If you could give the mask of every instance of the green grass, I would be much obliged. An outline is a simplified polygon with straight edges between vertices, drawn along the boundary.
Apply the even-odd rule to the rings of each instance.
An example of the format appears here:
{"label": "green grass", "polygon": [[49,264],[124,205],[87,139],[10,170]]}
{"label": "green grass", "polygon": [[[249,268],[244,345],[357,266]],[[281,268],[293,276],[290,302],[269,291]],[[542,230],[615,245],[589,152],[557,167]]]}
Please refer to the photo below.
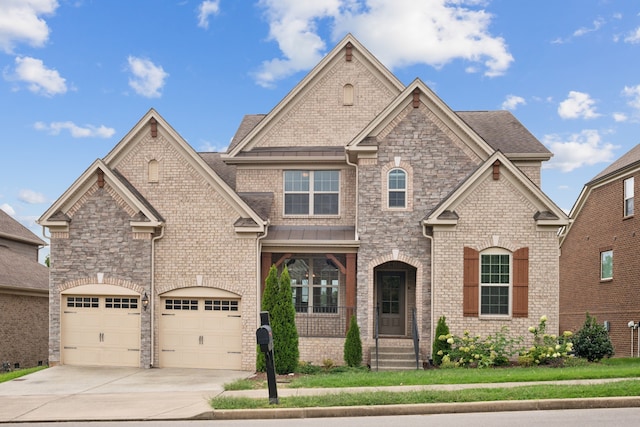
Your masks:
{"label": "green grass", "polygon": [[12,380],[23,376],[47,368],[46,366],[40,366],[36,367],[24,369],[20,369],[13,371],[4,373],[0,373],[0,383]]}
{"label": "green grass", "polygon": [[318,396],[305,396],[281,397],[279,405],[270,405],[267,396],[263,399],[220,397],[214,398],[209,402],[214,409],[245,409],[349,406],[407,404],[442,403],[517,400],[529,400],[575,398],[630,396],[640,396],[640,381],[634,380],[591,385],[545,385],[523,386],[511,388],[476,388],[453,391],[441,391],[383,392],[343,393]]}

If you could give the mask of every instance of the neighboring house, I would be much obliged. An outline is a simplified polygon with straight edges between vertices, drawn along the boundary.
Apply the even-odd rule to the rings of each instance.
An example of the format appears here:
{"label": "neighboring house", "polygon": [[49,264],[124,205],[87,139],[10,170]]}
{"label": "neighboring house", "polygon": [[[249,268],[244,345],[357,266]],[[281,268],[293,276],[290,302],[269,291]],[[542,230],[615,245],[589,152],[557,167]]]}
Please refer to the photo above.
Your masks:
{"label": "neighboring house", "polygon": [[259,320],[261,291],[270,266],[288,267],[292,282],[302,360],[319,363],[328,358],[340,364],[349,316],[357,315],[367,361],[378,323],[381,345],[411,348],[414,329],[419,340],[421,360],[430,359],[435,321],[444,314],[453,333],[468,330],[485,335],[507,326],[513,335],[525,335],[543,314],[548,316],[550,331],[558,328],[558,228],[567,224],[567,217],[540,189],[540,165],[553,155],[507,111],[454,112],[419,79],[405,86],[352,36],[348,35],[267,115],[246,115],[226,153],[196,153],[155,110],[149,111],[104,159],[96,160],[39,220],[51,233],[51,302],[50,359],[51,363],[179,367],[255,369],[255,333]]}
{"label": "neighboring house", "polygon": [[639,250],[640,223],[635,211],[634,193],[640,184],[640,145],[637,145],[605,169],[585,185],[570,213],[571,222],[561,236],[560,275],[560,329],[578,331],[584,324],[587,312],[602,324],[607,322],[609,333],[617,356],[627,356],[638,355],[637,331],[631,331],[628,325],[630,321],[637,325],[640,320],[640,254]]}
{"label": "neighboring house", "polygon": [[0,210],[0,363],[9,365],[10,369],[47,365],[48,356],[49,286],[48,268],[38,262],[38,250],[46,243],[2,210]]}

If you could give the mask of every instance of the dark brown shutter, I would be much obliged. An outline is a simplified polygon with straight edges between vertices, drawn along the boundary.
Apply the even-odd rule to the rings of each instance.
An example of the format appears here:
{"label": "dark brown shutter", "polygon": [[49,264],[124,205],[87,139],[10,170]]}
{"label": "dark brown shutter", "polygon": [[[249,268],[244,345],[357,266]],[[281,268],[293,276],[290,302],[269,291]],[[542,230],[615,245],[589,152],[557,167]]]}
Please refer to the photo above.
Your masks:
{"label": "dark brown shutter", "polygon": [[468,317],[478,317],[479,295],[479,252],[472,248],[468,247],[464,247],[463,285],[463,316]]}
{"label": "dark brown shutter", "polygon": [[528,252],[528,248],[524,247],[515,251],[513,255],[513,302],[512,317],[528,317],[528,271],[529,267]]}

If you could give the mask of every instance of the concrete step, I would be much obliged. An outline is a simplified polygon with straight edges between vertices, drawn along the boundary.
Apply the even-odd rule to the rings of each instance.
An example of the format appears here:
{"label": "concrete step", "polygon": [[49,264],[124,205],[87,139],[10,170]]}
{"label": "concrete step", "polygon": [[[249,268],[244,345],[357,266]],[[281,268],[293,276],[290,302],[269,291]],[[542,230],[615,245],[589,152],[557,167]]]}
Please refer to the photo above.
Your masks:
{"label": "concrete step", "polygon": [[377,369],[381,371],[402,370],[411,370],[416,368],[415,354],[413,348],[409,347],[379,347],[378,350],[377,359],[375,347],[370,350],[371,369],[373,370]]}

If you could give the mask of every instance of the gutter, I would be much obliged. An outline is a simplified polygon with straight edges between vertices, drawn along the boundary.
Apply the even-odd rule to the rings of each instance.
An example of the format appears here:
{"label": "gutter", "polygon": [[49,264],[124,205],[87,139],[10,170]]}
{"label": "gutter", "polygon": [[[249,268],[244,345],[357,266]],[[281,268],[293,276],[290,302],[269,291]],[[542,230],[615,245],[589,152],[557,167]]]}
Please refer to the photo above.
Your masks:
{"label": "gutter", "polygon": [[155,245],[156,241],[164,237],[165,228],[162,224],[160,235],[156,236],[152,238],[151,247],[151,278],[150,299],[149,303],[150,307],[150,314],[151,318],[150,327],[150,338],[151,352],[150,363],[149,367],[154,368],[155,347],[155,328],[154,330],[155,322]]}
{"label": "gutter", "polygon": [[434,301],[435,297],[434,286],[434,262],[435,244],[434,237],[427,235],[426,231],[427,227],[423,221],[423,236],[430,240],[431,247],[430,248],[430,274],[431,276],[430,280],[431,292],[431,306],[430,310],[431,314],[430,331],[430,342],[429,353],[433,359],[433,354],[431,354],[433,348],[434,334]]}

